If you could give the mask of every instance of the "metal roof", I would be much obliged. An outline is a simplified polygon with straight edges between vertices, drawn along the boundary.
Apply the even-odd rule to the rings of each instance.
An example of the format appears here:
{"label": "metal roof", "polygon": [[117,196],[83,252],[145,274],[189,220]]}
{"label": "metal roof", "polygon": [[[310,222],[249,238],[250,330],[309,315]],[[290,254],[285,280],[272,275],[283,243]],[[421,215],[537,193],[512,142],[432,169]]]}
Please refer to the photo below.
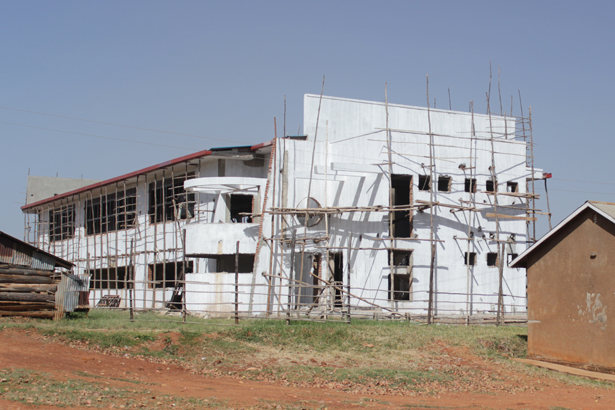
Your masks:
{"label": "metal roof", "polygon": [[539,240],[527,249],[511,262],[510,266],[518,268],[521,267],[526,267],[527,258],[530,254],[553,236],[572,220],[585,210],[589,208],[600,214],[612,223],[615,223],[615,203],[592,201],[587,201],[566,218],[560,222],[557,226],[550,231]]}
{"label": "metal roof", "polygon": [[602,211],[605,215],[605,218],[607,215],[611,217],[606,219],[611,219],[611,221],[615,223],[615,203],[611,203],[594,201],[588,201],[593,207],[597,208]]}
{"label": "metal roof", "polygon": [[128,179],[136,176],[141,175],[201,157],[211,156],[212,151],[223,151],[235,149],[245,149],[253,151],[266,147],[271,146],[273,141],[268,141],[257,145],[232,147],[212,148],[209,150],[205,150],[170,160],[162,163],[138,170],[130,173],[106,180],[77,189],[32,203],[21,207],[22,211],[26,211],[47,203],[53,202],[57,200],[62,199],[88,191]]}
{"label": "metal roof", "polygon": [[0,262],[12,265],[28,266],[34,269],[50,270],[54,270],[55,266],[59,266],[68,269],[72,268],[74,264],[34,246],[5,233],[0,230]]}

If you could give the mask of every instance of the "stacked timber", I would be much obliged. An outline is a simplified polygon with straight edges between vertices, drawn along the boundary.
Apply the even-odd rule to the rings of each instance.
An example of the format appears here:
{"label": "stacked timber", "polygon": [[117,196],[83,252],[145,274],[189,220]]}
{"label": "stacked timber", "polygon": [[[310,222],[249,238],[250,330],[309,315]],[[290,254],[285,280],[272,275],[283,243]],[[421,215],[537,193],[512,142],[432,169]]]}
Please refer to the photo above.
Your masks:
{"label": "stacked timber", "polygon": [[56,272],[48,270],[42,270],[16,265],[0,264],[0,316],[21,316],[53,319],[56,312],[56,308],[55,295],[60,278]]}

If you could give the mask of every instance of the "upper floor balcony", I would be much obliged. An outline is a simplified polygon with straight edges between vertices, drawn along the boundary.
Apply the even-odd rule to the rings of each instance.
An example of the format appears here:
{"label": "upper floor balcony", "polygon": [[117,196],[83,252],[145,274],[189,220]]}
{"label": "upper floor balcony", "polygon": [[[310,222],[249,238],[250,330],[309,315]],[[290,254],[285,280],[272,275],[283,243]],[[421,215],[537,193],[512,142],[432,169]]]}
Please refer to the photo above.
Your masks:
{"label": "upper floor balcony", "polygon": [[203,193],[212,195],[216,205],[209,223],[193,223],[186,225],[186,255],[191,256],[224,255],[237,253],[237,242],[239,242],[239,254],[255,254],[259,231],[259,220],[252,215],[259,213],[262,205],[262,196],[267,180],[266,178],[237,177],[207,177],[205,178],[196,178],[185,181],[184,185],[185,191]]}

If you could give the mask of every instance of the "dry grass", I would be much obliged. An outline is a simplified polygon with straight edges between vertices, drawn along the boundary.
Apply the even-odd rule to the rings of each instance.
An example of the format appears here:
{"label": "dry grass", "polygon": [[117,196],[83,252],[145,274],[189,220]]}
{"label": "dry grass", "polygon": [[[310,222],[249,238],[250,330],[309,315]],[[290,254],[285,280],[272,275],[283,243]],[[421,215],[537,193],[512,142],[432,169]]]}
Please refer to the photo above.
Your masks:
{"label": "dry grass", "polygon": [[531,381],[538,374],[554,383],[583,384],[610,388],[612,384],[594,382],[532,369],[510,361],[515,357],[524,357],[526,352],[526,327],[419,325],[401,321],[356,321],[349,325],[342,323],[292,322],[289,327],[284,321],[264,320],[245,320],[235,327],[230,321],[194,319],[184,325],[179,318],[159,316],[153,313],[140,314],[135,322],[129,322],[126,312],[93,310],[89,316],[55,322],[28,320],[3,320],[0,325],[35,328],[50,338],[63,340],[81,348],[101,350],[113,354],[129,354],[157,361],[172,361],[195,372],[212,375],[230,375],[258,380],[275,381],[286,385],[326,387],[355,392],[393,394],[432,394],[436,392],[480,391],[490,393],[525,391],[542,388]]}

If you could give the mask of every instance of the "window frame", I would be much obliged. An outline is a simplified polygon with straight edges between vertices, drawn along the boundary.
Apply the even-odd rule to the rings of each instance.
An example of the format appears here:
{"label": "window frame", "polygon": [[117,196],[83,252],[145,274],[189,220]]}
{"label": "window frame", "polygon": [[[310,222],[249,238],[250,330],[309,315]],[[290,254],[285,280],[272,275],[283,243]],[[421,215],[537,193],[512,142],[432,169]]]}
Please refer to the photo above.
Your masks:
{"label": "window frame", "polygon": [[[488,179],[487,181],[486,179],[485,191],[488,192],[494,192],[494,193],[498,192],[498,186],[497,179]],[[489,189],[490,187],[491,184],[491,189]]]}
{"label": "window frame", "polygon": [[499,265],[499,256],[497,252],[488,252],[486,256],[487,266],[490,267],[498,267]]}
{"label": "window frame", "polygon": [[431,189],[431,183],[432,183],[431,179],[431,175],[418,175],[418,190],[423,191],[430,191]]}
{"label": "window frame", "polygon": [[[393,253],[393,269],[388,276],[388,299],[391,301],[413,301],[413,250],[393,250],[388,252],[388,257],[391,258],[391,252]],[[405,283],[407,285],[407,289],[401,288],[399,287]],[[406,271],[403,273],[397,273],[397,270]]]}
{"label": "window frame", "polygon": [[[452,177],[449,175],[441,175],[439,176],[438,177],[438,192],[451,192],[452,182]],[[441,189],[444,182],[445,184],[446,182],[446,189]]]}
{"label": "window frame", "polygon": [[[247,213],[246,210],[250,213],[254,213],[254,207],[256,199],[254,195],[244,194],[228,194],[227,198],[228,204],[228,222],[235,223],[253,223],[253,216],[242,216],[238,214],[242,213]],[[250,197],[250,203],[249,212],[247,207],[243,207],[248,201],[247,197]],[[246,203],[241,203],[238,207],[238,202],[243,201]],[[242,197],[241,201],[238,197]]]}
{"label": "window frame", "polygon": [[465,192],[472,193],[476,193],[477,191],[477,182],[476,178],[465,178],[464,184],[464,188]]}
{"label": "window frame", "polygon": [[[196,174],[192,172],[185,175],[169,178],[165,178],[150,183],[148,187],[148,200],[147,213],[151,224],[181,220],[186,220],[194,218],[195,214],[194,209],[195,209],[196,197],[195,193],[185,191],[183,183]],[[184,196],[185,200],[176,202],[174,198]],[[179,211],[179,216],[175,211]]]}
{"label": "window frame", "polygon": [[133,187],[122,191],[117,191],[111,194],[101,195],[97,198],[87,199],[85,203],[85,223],[86,235],[91,236],[130,228],[135,226],[137,212],[136,208],[137,198],[137,188]]}
{"label": "window frame", "polygon": [[48,213],[48,226],[49,242],[57,242],[73,238],[75,233],[75,207],[72,203],[71,205],[63,206],[59,208],[50,209]]}
{"label": "window frame", "polygon": [[507,185],[506,188],[507,192],[512,193],[518,193],[519,187],[519,186],[518,182],[512,181],[507,181]]}
{"label": "window frame", "polygon": [[467,266],[476,266],[477,257],[477,253],[475,252],[464,252],[464,265]]}

